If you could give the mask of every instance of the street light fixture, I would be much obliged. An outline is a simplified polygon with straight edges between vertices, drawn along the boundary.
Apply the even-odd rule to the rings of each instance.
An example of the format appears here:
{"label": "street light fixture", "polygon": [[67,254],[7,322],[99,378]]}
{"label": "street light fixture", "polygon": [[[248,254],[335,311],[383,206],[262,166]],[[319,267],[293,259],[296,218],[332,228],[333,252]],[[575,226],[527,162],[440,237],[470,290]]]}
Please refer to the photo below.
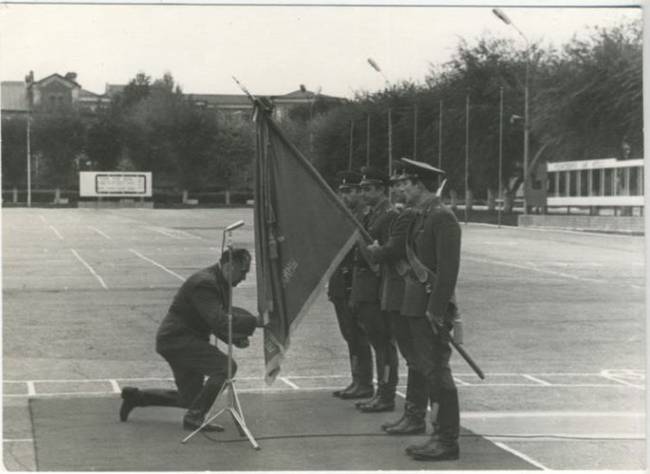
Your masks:
{"label": "street light fixture", "polygon": [[386,87],[389,88],[390,86],[390,82],[377,63],[372,58],[368,58],[367,60],[371,67],[382,75],[383,79],[384,77]]}
{"label": "street light fixture", "polygon": [[[389,177],[392,173],[392,166],[393,160],[392,156],[393,152],[392,135],[392,111],[390,107],[388,109],[388,171]],[[373,69],[381,74],[385,81],[386,90],[390,88],[390,82],[379,66],[376,61],[369,57],[367,61]],[[389,186],[389,200],[391,200],[391,190]]]}
{"label": "street light fixture", "polygon": [[506,24],[513,27],[524,40],[526,44],[526,57],[525,70],[524,93],[524,128],[523,173],[523,196],[524,214],[528,214],[528,204],[527,199],[529,179],[528,173],[529,141],[529,75],[530,53],[530,42],[526,36],[509,18],[500,8],[493,8],[492,11],[494,15]]}

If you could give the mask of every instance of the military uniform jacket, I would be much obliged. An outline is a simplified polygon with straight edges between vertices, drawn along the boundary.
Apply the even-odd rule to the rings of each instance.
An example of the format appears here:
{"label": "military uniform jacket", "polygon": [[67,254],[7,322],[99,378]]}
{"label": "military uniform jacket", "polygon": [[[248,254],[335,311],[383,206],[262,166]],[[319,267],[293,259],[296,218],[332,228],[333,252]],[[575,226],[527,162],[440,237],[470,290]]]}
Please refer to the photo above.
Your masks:
{"label": "military uniform jacket", "polygon": [[424,284],[412,278],[406,280],[404,300],[402,306],[402,314],[410,316],[423,316],[427,313],[440,320],[449,320],[453,317],[456,310],[454,293],[460,265],[461,231],[456,217],[451,210],[441,204],[439,198],[433,197],[414,208],[415,218],[409,230],[407,238],[417,257],[423,264],[434,272],[438,276],[432,284]]}
{"label": "military uniform jacket", "polygon": [[184,346],[196,339],[209,341],[210,334],[214,334],[223,340],[227,340],[228,330],[228,320],[227,313],[229,294],[229,284],[219,266],[215,265],[200,270],[185,281],[176,294],[167,314],[161,323],[156,336],[156,345],[158,352]]}
{"label": "military uniform jacket", "polygon": [[405,247],[407,232],[414,216],[408,209],[396,214],[390,225],[388,240],[381,246],[371,252],[373,261],[382,264],[381,307],[383,311],[400,311],[402,305],[404,294],[404,279],[397,268],[398,264],[406,265],[406,254]]}
{"label": "military uniform jacket", "polygon": [[[371,270],[359,249],[356,249],[355,256],[351,296],[351,303],[355,304],[361,302],[374,302],[380,300],[381,281],[382,275],[376,273]],[[364,218],[364,226],[372,238],[376,240],[381,244],[385,243],[388,239],[390,231],[390,224],[396,215],[396,211],[392,207],[387,199],[383,197],[370,211]]]}
{"label": "military uniform jacket", "polygon": [[352,284],[352,277],[354,257],[354,250],[351,250],[344,258],[340,265],[337,267],[329,281],[328,288],[328,296],[330,300],[341,299],[345,299],[349,298]]}

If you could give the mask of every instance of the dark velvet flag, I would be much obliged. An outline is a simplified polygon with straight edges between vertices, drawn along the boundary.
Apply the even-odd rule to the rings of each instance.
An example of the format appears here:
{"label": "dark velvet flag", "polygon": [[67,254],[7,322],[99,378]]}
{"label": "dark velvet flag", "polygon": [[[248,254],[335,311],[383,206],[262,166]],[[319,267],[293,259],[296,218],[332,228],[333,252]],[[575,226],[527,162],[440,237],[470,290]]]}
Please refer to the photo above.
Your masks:
{"label": "dark velvet flag", "polygon": [[281,363],[289,347],[292,334],[343,258],[362,237],[362,231],[356,220],[307,159],[284,136],[261,103],[256,100],[257,151],[255,181],[255,234],[258,308],[264,324],[264,352],[267,383],[271,383],[279,373]]}

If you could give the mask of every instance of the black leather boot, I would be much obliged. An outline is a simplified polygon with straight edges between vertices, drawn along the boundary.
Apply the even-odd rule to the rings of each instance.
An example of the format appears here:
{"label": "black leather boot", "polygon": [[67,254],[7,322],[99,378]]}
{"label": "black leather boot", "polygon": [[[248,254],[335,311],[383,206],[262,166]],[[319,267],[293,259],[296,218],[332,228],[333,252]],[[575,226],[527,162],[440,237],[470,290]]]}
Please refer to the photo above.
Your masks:
{"label": "black leather boot", "polygon": [[446,442],[439,440],[430,440],[427,444],[416,450],[411,450],[410,455],[414,460],[431,461],[456,460],[459,458],[459,446],[457,442],[452,441]]}
{"label": "black leather boot", "polygon": [[373,391],[373,395],[368,399],[355,402],[355,406],[357,409],[361,409],[361,407],[370,404],[374,403],[375,401],[379,396],[379,392],[374,392],[374,389]]}
{"label": "black leather boot", "polygon": [[121,394],[122,402],[119,413],[120,420],[123,422],[126,422],[131,411],[136,407],[140,405],[140,401],[141,395],[139,389],[132,387],[123,387]]}
{"label": "black leather boot", "polygon": [[381,427],[382,430],[385,431],[389,428],[391,428],[398,425],[403,422],[407,415],[406,416],[406,411],[404,411],[399,419],[392,421],[388,421],[382,424]]}
{"label": "black leather boot", "polygon": [[395,394],[394,390],[389,389],[384,385],[380,385],[377,390],[377,395],[368,403],[359,405],[358,408],[361,412],[368,413],[374,413],[390,411],[394,411],[395,405]]}
{"label": "black leather boot", "polygon": [[433,427],[432,432],[429,438],[423,443],[416,444],[410,445],[405,449],[406,454],[411,454],[411,452],[424,449],[428,445],[433,441],[439,441],[438,427],[437,423],[433,423],[432,426]]}
{"label": "black leather boot", "polygon": [[459,407],[457,390],[456,392],[455,386],[452,390],[440,390],[437,436],[432,436],[425,445],[418,447],[414,447],[407,453],[416,460],[437,461],[459,459],[459,447],[458,442],[460,426],[459,421]]}
{"label": "black leather boot", "polygon": [[347,400],[354,399],[367,399],[373,397],[374,393],[373,386],[368,384],[364,384],[358,381],[357,380],[348,391],[347,389],[340,394],[339,398]]}
{"label": "black leather boot", "polygon": [[[203,424],[204,420],[204,415],[198,410],[188,410],[185,415],[183,419],[183,428],[189,431],[193,431],[199,428]],[[224,427],[220,425],[216,424],[206,424],[202,429],[202,431],[207,432],[224,432]]]}
{"label": "black leather boot", "polygon": [[383,430],[388,434],[393,435],[406,435],[421,434],[426,432],[425,416],[426,412],[409,402],[406,402],[403,419],[398,423],[387,427]]}
{"label": "black leather boot", "polygon": [[334,397],[342,398],[342,394],[353,390],[357,384],[356,380],[353,380],[346,388],[337,390],[332,393]]}

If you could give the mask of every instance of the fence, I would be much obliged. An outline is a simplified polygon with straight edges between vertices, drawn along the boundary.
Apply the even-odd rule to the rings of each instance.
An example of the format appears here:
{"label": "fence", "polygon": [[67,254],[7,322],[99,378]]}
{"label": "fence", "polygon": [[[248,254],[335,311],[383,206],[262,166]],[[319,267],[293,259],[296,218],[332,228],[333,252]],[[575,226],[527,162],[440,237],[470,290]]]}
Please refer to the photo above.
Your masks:
{"label": "fence", "polygon": [[600,212],[600,208],[613,208],[617,210],[624,207],[629,213],[636,206],[642,214],[644,203],[644,182],[643,178],[644,166],[644,159],[619,160],[611,158],[607,159],[547,163],[547,207],[568,207],[589,208],[591,214]]}
{"label": "fence", "polygon": [[[253,192],[249,190],[215,191],[199,191],[195,192],[153,189],[152,198],[146,200],[153,203],[157,207],[208,206],[238,206],[247,205],[253,198]],[[38,206],[46,205],[51,206],[63,206],[76,207],[80,201],[96,201],[98,198],[79,198],[79,190],[51,189],[32,189],[31,194],[32,203]],[[2,190],[2,207],[23,206],[27,203],[27,190],[14,188],[10,190]],[[129,199],[102,197],[102,201],[127,201],[132,202],[141,200],[144,198],[133,198]]]}

